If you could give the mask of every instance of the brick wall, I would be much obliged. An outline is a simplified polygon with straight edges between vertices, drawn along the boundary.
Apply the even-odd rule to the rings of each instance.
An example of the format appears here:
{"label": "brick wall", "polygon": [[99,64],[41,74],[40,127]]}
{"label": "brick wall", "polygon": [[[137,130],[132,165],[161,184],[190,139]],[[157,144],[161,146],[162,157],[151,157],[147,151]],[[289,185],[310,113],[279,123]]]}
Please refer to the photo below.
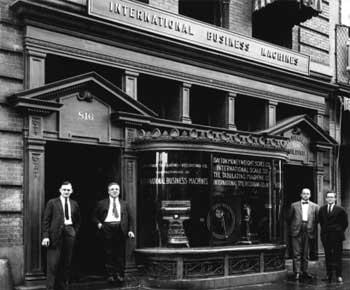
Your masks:
{"label": "brick wall", "polygon": [[[297,48],[301,52],[310,55],[312,61],[326,65],[330,65],[330,23],[329,19],[330,15],[330,8],[328,2],[324,1],[323,4],[323,9],[321,14],[306,21],[302,23],[298,26],[298,37],[293,37],[293,49]],[[296,30],[294,30],[294,34],[296,34]]]}
{"label": "brick wall", "polygon": [[149,5],[171,12],[176,13],[178,13],[178,0],[149,0]]}
{"label": "brick wall", "polygon": [[231,0],[230,4],[229,21],[229,30],[233,32],[243,34],[250,37],[252,36],[252,1],[232,0]]}
{"label": "brick wall", "polygon": [[21,283],[23,276],[23,265],[24,261],[23,252],[23,146],[23,117],[6,103],[6,97],[16,92],[23,90],[24,69],[23,52],[23,33],[17,19],[13,15],[9,8],[11,0],[0,0],[0,110],[0,254],[10,260],[11,269],[15,284]]}

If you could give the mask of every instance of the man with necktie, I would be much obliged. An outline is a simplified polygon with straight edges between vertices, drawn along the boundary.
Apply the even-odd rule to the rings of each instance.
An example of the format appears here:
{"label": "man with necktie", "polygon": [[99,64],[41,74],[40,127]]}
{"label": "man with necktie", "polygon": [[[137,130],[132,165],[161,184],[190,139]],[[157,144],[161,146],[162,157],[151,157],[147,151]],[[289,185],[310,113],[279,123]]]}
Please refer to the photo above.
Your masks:
{"label": "man with necktie", "polygon": [[316,204],[310,201],[311,193],[310,189],[304,187],[301,192],[301,200],[293,203],[290,208],[288,219],[290,226],[290,230],[292,243],[293,257],[293,267],[294,277],[297,281],[303,278],[311,279],[313,277],[308,272],[309,250],[310,239],[314,239],[316,235],[316,231],[317,227],[319,206]]}
{"label": "man with necktie", "polygon": [[345,239],[345,231],[348,225],[348,219],[346,211],[340,206],[336,205],[336,193],[332,192],[328,192],[326,195],[326,200],[327,204],[323,205],[320,209],[319,214],[319,220],[321,228],[321,240],[324,248],[327,276],[325,280],[332,283],[333,270],[335,270],[336,278],[338,283],[343,283],[342,270],[342,254],[343,242]]}
{"label": "man with necktie", "polygon": [[42,245],[47,248],[47,289],[50,290],[56,289],[61,290],[67,290],[68,286],[70,269],[74,245],[81,222],[79,205],[73,200],[69,198],[73,191],[70,181],[66,181],[61,184],[59,191],[61,196],[51,199],[47,203],[44,213],[43,224],[43,236]]}
{"label": "man with necktie", "polygon": [[108,191],[109,197],[98,202],[93,215],[93,221],[97,227],[102,239],[105,256],[105,266],[109,282],[123,282],[124,279],[125,242],[127,238],[134,238],[133,225],[132,219],[128,205],[125,201],[119,199],[120,192],[120,188],[119,184],[115,182],[111,182],[108,186]]}

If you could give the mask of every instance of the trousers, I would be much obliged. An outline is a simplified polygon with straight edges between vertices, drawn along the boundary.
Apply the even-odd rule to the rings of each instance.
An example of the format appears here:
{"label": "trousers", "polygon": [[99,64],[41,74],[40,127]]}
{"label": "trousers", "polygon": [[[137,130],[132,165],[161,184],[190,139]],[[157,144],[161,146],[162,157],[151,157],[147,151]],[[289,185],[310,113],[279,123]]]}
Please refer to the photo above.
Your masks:
{"label": "trousers", "polygon": [[61,240],[56,247],[52,248],[49,247],[47,253],[47,290],[68,290],[68,286],[70,270],[71,263],[74,245],[75,244],[76,234],[75,230],[73,226],[64,226]]}
{"label": "trousers", "polygon": [[307,223],[303,222],[299,233],[296,237],[292,237],[293,257],[293,269],[294,273],[307,272],[308,268],[309,254],[309,238],[307,230]]}
{"label": "trousers", "polygon": [[118,274],[122,276],[124,271],[125,251],[125,240],[124,235],[121,229],[120,223],[103,223],[102,230],[102,237],[105,259],[105,265],[106,271],[108,276],[115,276]]}

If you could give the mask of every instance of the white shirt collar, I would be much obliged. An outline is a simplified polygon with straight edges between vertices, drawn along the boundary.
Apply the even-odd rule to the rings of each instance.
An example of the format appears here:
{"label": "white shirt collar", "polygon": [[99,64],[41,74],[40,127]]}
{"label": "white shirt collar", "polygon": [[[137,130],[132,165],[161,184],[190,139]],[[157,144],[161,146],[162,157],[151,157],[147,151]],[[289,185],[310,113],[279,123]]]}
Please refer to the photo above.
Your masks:
{"label": "white shirt collar", "polygon": [[[62,202],[64,202],[66,197],[65,197],[61,195],[60,194],[60,198]],[[67,197],[67,201],[71,200],[69,199],[71,198]]]}

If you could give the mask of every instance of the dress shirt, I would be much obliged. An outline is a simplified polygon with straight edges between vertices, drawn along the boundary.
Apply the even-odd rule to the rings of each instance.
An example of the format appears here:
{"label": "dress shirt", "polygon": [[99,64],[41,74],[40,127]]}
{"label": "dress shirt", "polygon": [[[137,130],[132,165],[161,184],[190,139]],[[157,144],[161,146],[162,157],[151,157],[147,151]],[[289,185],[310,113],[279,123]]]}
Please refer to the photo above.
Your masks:
{"label": "dress shirt", "polygon": [[307,223],[308,219],[308,216],[309,202],[305,203],[304,201],[301,201],[302,211],[302,221],[306,221]]}
{"label": "dress shirt", "polygon": [[333,209],[334,205],[335,204],[328,204],[327,213],[331,213]]}
{"label": "dress shirt", "polygon": [[118,212],[118,217],[117,219],[113,213],[113,206],[114,198],[109,197],[109,206],[108,213],[106,217],[105,222],[120,222],[121,218],[120,219],[121,214],[120,207],[120,203],[118,198],[115,198],[116,207]]}
{"label": "dress shirt", "polygon": [[[64,220],[64,224],[67,225],[71,225],[73,224],[71,214],[71,207],[70,200],[71,199],[67,198],[68,208],[68,217],[70,218],[66,219],[64,214],[63,213]],[[61,204],[62,204],[63,211],[64,213],[65,203],[65,197],[61,196],[60,195]]]}

